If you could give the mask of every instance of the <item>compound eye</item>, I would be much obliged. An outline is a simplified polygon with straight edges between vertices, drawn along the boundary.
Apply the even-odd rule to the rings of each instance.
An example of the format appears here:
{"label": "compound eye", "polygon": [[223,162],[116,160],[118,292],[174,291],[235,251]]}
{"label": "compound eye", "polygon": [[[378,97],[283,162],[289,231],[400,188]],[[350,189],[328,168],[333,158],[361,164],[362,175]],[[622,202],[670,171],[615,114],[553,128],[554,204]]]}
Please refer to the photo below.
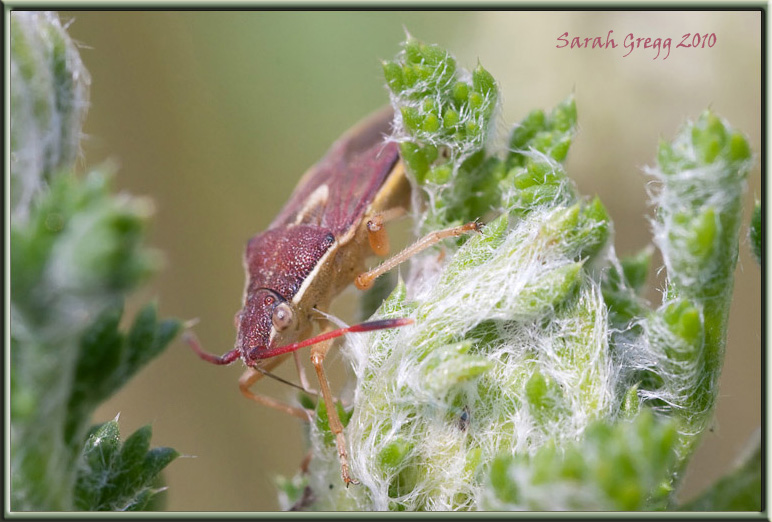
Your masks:
{"label": "compound eye", "polygon": [[272,314],[272,322],[275,328],[279,331],[283,331],[293,323],[293,312],[289,304],[285,302],[282,302],[275,307]]}

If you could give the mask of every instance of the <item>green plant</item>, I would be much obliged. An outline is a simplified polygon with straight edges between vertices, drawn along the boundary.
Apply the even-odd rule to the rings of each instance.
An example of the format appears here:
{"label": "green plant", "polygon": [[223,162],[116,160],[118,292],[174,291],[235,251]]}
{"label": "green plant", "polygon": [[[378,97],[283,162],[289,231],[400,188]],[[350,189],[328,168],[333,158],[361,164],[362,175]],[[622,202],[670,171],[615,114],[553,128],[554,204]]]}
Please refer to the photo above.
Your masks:
{"label": "green plant", "polygon": [[120,444],[117,419],[90,428],[93,410],[164,349],[181,329],[180,320],[158,320],[155,303],[143,307],[126,333],[120,327],[125,297],[157,269],[159,255],[142,244],[152,206],[148,200],[109,193],[110,169],[98,169],[81,178],[73,173],[88,101],[89,77],[73,44],[55,14],[14,11],[11,16],[11,225],[10,229],[11,493],[11,510],[131,510],[159,508],[160,471],[178,455],[170,448],[149,449],[150,427],[142,428]]}
{"label": "green plant", "polygon": [[[478,218],[490,219],[481,234],[439,247],[413,259],[409,279],[399,282],[377,311],[375,317],[413,317],[415,325],[347,339],[343,351],[357,376],[352,408],[346,429],[352,473],[362,485],[345,489],[340,479],[337,455],[321,410],[309,429],[313,456],[308,473],[279,482],[284,505],[326,510],[432,510],[511,509],[638,510],[671,509],[683,471],[713,415],[726,342],[726,327],[740,234],[741,197],[753,158],[746,138],[709,110],[683,127],[672,141],[659,144],[656,167],[648,171],[657,180],[654,243],[663,254],[668,278],[662,304],[652,308],[642,297],[653,248],[619,261],[612,246],[613,224],[600,199],[582,199],[565,171],[564,162],[575,133],[578,112],[571,96],[550,112],[533,111],[510,131],[505,148],[495,148],[498,89],[492,76],[480,65],[471,73],[460,70],[447,50],[409,38],[397,59],[383,64],[396,116],[393,136],[426,204],[415,211],[416,234]],[[707,496],[694,509],[733,505],[735,509],[761,509],[758,467],[740,466],[736,474],[748,477],[732,493],[737,502],[715,503]]]}

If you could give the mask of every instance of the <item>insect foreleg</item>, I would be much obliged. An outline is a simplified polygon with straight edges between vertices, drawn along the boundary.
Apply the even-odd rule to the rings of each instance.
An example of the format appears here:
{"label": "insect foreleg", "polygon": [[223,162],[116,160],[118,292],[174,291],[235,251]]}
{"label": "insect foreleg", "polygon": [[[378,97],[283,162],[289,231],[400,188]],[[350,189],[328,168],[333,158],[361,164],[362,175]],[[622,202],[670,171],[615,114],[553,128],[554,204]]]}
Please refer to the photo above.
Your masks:
{"label": "insect foreleg", "polygon": [[370,288],[376,278],[400,264],[419,252],[431,246],[448,237],[457,237],[473,231],[479,232],[482,226],[476,221],[459,226],[437,231],[431,232],[408,247],[398,254],[387,260],[379,266],[368,272],[359,275],[355,280],[355,284],[358,289],[363,290]]}
{"label": "insect foreleg", "polygon": [[312,413],[302,408],[292,406],[267,396],[255,394],[249,389],[269,371],[283,361],[287,357],[278,357],[265,362],[259,370],[254,368],[248,368],[244,373],[239,380],[239,389],[244,396],[262,405],[276,409],[306,421],[311,419]]}
{"label": "insect foreleg", "polygon": [[324,359],[332,344],[331,339],[313,346],[311,352],[311,360],[318,377],[323,398],[325,402],[330,430],[335,437],[341,468],[341,474],[344,482],[347,486],[352,483],[358,484],[358,481],[350,478],[345,439],[343,432],[343,426],[338,415],[325,373],[323,365]]}

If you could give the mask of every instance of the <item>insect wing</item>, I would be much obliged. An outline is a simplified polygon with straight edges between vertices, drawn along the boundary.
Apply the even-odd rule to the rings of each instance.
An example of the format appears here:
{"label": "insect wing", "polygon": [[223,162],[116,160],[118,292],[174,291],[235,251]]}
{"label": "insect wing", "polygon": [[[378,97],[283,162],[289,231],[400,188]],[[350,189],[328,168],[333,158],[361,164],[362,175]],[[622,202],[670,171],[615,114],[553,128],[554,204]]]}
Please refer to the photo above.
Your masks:
{"label": "insect wing", "polygon": [[305,174],[292,194],[288,202],[271,224],[269,228],[298,224],[318,225],[328,229],[338,238],[358,222],[387,178],[399,158],[397,144],[384,142],[384,136],[388,135],[393,112],[390,107],[372,115],[344,134],[330,149],[323,159]]}

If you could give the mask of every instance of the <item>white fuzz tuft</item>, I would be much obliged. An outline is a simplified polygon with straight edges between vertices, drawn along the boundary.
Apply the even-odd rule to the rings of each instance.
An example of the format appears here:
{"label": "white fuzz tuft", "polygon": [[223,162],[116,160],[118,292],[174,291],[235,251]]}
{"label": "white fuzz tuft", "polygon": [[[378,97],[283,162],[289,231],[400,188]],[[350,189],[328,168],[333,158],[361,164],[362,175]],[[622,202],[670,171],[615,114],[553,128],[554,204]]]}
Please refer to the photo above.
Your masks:
{"label": "white fuzz tuft", "polygon": [[[415,293],[407,308],[382,309],[383,316],[409,315],[417,320],[413,326],[347,338],[344,353],[353,365],[358,384],[354,401],[354,413],[346,431],[352,474],[363,484],[337,492],[346,497],[344,504],[363,509],[385,510],[398,504],[407,509],[477,509],[482,486],[475,478],[476,465],[500,454],[531,453],[548,441],[575,440],[591,420],[608,415],[613,404],[616,374],[609,358],[605,307],[598,284],[581,273],[580,265],[565,254],[562,243],[543,231],[563,208],[537,210],[508,230],[500,222],[489,225],[493,230],[468,241],[442,271],[412,282]],[[316,432],[312,434],[315,456],[310,483],[317,488],[338,484],[336,452]],[[336,494],[329,505],[341,507]]]}

